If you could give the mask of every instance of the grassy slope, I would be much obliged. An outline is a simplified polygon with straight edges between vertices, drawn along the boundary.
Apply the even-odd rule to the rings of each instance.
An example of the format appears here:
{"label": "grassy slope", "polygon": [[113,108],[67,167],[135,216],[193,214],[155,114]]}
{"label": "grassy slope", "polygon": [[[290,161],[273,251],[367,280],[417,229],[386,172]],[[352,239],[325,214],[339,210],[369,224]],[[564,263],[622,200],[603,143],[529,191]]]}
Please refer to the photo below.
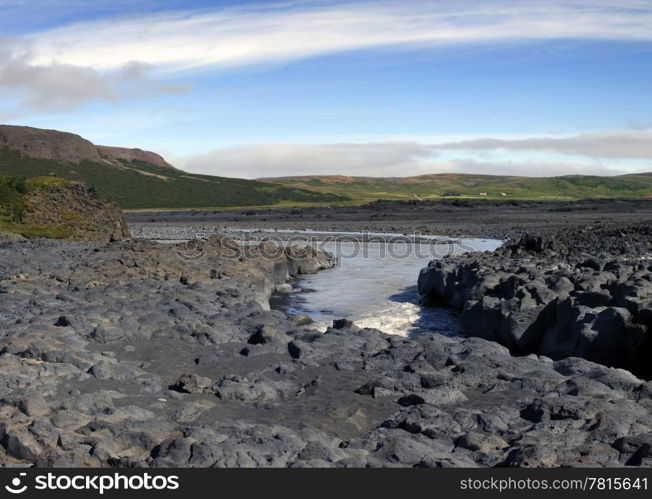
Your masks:
{"label": "grassy slope", "polygon": [[334,193],[350,197],[355,200],[365,202],[380,199],[411,199],[417,196],[423,199],[435,199],[454,193],[462,197],[480,197],[479,192],[488,192],[488,198],[501,198],[500,193],[505,191],[511,199],[560,200],[572,200],[585,198],[616,197],[636,197],[652,194],[652,176],[643,174],[612,177],[582,176],[572,176],[545,178],[450,174],[442,174],[407,178],[331,177],[285,177],[265,180],[278,184],[325,193]]}
{"label": "grassy slope", "polygon": [[479,192],[488,192],[487,198],[501,198],[499,192],[506,192],[509,199],[570,200],[592,197],[635,197],[652,194],[652,175],[641,174],[612,177],[572,176],[548,178],[511,177],[503,176],[446,174],[404,178],[334,177],[288,177],[255,181],[193,174],[140,162],[126,163],[123,168],[90,162],[75,164],[60,164],[47,160],[24,157],[19,152],[0,148],[0,175],[32,177],[52,175],[93,185],[100,194],[116,201],[125,209],[165,209],[241,207],[318,205],[323,203],[356,204],[382,199],[393,200],[411,199],[417,196],[423,199],[436,199],[452,193],[465,197],[479,197]]}
{"label": "grassy slope", "polygon": [[23,217],[26,211],[32,209],[26,199],[28,193],[38,189],[42,189],[54,185],[64,185],[71,182],[55,177],[45,177],[24,179],[19,177],[10,177],[0,176],[0,232],[12,232],[28,238],[42,237],[55,239],[68,237],[71,233],[69,228],[65,226],[46,226],[23,223]]}
{"label": "grassy slope", "polygon": [[47,160],[24,157],[18,152],[5,148],[0,150],[0,175],[9,175],[29,177],[46,176],[52,175],[66,179],[85,182],[89,186],[94,186],[100,194],[117,202],[122,208],[129,209],[162,208],[187,208],[272,205],[278,204],[325,203],[346,200],[336,195],[274,185],[255,181],[193,174],[140,162],[130,162],[123,167],[114,167],[104,164],[89,162],[66,165]]}

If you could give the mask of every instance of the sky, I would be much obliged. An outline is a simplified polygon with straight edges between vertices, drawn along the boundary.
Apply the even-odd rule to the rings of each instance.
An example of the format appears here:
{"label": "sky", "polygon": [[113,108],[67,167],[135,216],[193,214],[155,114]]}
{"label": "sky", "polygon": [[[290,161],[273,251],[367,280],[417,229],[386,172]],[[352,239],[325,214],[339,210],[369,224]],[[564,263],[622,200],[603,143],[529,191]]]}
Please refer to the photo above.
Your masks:
{"label": "sky", "polygon": [[0,122],[75,132],[96,143],[157,151],[175,166],[192,172],[250,178],[298,175],[404,176],[447,172],[544,176],[575,174],[611,175],[652,171],[652,0],[461,0],[343,1],[65,0],[0,0]]}

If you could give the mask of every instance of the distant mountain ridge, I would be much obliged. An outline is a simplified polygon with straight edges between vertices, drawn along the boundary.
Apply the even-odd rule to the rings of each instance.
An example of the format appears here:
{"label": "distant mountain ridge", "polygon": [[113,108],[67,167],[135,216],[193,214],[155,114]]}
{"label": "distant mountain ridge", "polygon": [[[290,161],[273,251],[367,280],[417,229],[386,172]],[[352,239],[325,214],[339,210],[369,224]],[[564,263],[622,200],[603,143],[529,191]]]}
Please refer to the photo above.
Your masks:
{"label": "distant mountain ridge", "polygon": [[272,207],[346,203],[360,204],[380,200],[429,200],[445,198],[481,198],[555,200],[573,200],[592,197],[652,197],[652,172],[609,177],[572,175],[556,177],[529,177],[447,173],[402,177],[359,177],[344,175],[309,175],[251,180],[194,174],[175,168],[159,154],[141,149],[96,145],[78,135],[61,131],[0,124],[0,176],[47,177],[54,176],[73,181],[80,181],[92,186],[102,195],[115,201],[124,209],[178,209],[268,206]]}
{"label": "distant mountain ridge", "polygon": [[124,209],[187,208],[208,208],[287,205],[342,202],[349,199],[338,195],[269,184],[257,181],[188,173],[172,166],[160,154],[140,149],[96,145],[80,136],[72,133],[11,125],[0,125],[0,175],[32,177],[54,176],[73,181],[80,181],[94,187],[100,194],[114,200]]}
{"label": "distant mountain ridge", "polygon": [[573,200],[593,197],[598,198],[631,197],[652,196],[652,173],[642,173],[605,177],[607,176],[572,175],[553,177],[533,177],[473,174],[441,173],[406,177],[356,177],[341,175],[312,175],[266,178],[258,180],[278,185],[346,196],[358,202],[369,202],[381,199],[392,200],[419,200],[462,197],[483,198],[551,200]]}

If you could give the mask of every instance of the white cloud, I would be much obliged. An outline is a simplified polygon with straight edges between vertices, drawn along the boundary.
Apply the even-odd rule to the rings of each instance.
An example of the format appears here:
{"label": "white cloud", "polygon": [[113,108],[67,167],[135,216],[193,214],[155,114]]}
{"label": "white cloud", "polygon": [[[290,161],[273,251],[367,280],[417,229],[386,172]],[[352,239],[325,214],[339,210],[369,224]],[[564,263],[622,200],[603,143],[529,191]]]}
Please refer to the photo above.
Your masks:
{"label": "white cloud", "polygon": [[489,138],[480,138],[439,144],[436,149],[445,150],[482,151],[500,150],[507,151],[531,151],[550,152],[571,155],[579,155],[593,158],[618,159],[652,159],[652,130],[646,129],[639,130],[622,130],[587,133],[566,137],[544,137],[517,139],[513,140]]}
{"label": "white cloud", "polygon": [[[0,57],[0,87],[20,94],[17,108],[25,107],[47,112],[73,109],[92,100],[112,101],[125,96],[185,90],[180,87],[162,85],[151,79],[151,75],[202,67],[223,67],[281,62],[336,52],[383,47],[438,46],[454,44],[577,38],[652,41],[652,4],[643,0],[552,0],[545,2],[537,0],[461,0],[454,2],[411,0],[399,2],[381,0],[365,2],[298,2],[282,3],[262,2],[256,6],[155,13],[108,18],[57,27],[2,42]],[[0,9],[18,8],[23,4],[33,7],[35,2],[8,1],[0,2]]]}
{"label": "white cloud", "polygon": [[613,175],[640,170],[640,165],[604,164],[595,160],[551,159],[543,161],[524,160],[475,159],[464,157],[465,151],[461,152],[462,157],[445,159],[437,156],[442,146],[412,142],[378,142],[374,143],[350,143],[311,145],[285,144],[263,144],[219,149],[191,157],[184,161],[176,164],[191,172],[216,175],[252,178],[305,175],[389,176],[412,176],[426,174],[451,172],[535,176],[552,176],[574,174]]}
{"label": "white cloud", "polygon": [[590,164],[566,161],[531,162],[527,161],[481,161],[465,159],[452,161],[440,168],[441,170],[432,173],[454,172],[459,173],[538,177],[546,177],[570,175],[598,175],[605,176],[622,174],[629,172],[596,164]]}
{"label": "white cloud", "polygon": [[112,71],[103,73],[91,67],[81,66],[58,62],[43,64],[29,63],[32,53],[29,46],[23,47],[16,39],[2,38],[0,42],[0,89],[14,93],[15,106],[13,110],[2,109],[3,114],[18,115],[27,108],[43,112],[52,112],[65,111],[77,108],[91,101],[98,100],[113,102],[120,98],[145,94],[177,92],[184,91],[182,87],[161,84],[149,78],[150,67],[144,63],[128,62]]}
{"label": "white cloud", "polygon": [[383,1],[358,3],[311,4],[307,3],[277,4],[265,3],[256,7],[223,9],[210,11],[165,13],[71,25],[35,34],[29,37],[34,44],[34,64],[56,63],[103,69],[119,67],[133,60],[172,70],[206,66],[226,66],[290,60],[329,53],[386,46],[450,44],[564,38],[587,39],[652,40],[652,3],[635,0],[552,0],[544,2],[536,0],[461,0],[455,2],[407,0],[400,2]]}
{"label": "white cloud", "polygon": [[[415,171],[427,164],[426,160],[434,154],[429,146],[410,142],[390,142],[359,144],[351,143],[316,145],[278,144],[265,144],[225,148],[192,157],[184,162],[184,168],[196,173],[253,178],[279,176],[313,174],[342,174],[362,176],[368,175],[372,176],[395,175],[402,170],[407,171]],[[426,168],[422,173],[428,173]]]}
{"label": "white cloud", "polygon": [[19,108],[26,107],[43,111],[55,111],[72,109],[87,101],[96,99],[112,101],[117,97],[114,90],[100,75],[97,71],[91,68],[80,67],[67,64],[54,63],[49,65],[33,65],[25,62],[25,57],[2,50],[0,54],[0,88],[18,93],[20,102]]}

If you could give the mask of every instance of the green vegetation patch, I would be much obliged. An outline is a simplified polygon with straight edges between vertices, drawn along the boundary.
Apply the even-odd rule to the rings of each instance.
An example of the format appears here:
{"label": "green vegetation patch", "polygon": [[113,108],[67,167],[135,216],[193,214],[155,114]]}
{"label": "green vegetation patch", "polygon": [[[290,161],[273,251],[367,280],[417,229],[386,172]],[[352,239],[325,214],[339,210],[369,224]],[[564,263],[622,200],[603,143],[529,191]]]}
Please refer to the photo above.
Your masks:
{"label": "green vegetation patch", "polygon": [[25,200],[25,196],[29,188],[24,178],[20,177],[0,177],[0,217],[14,224],[21,224],[27,209],[27,204]]}
{"label": "green vegetation patch", "polygon": [[29,239],[36,238],[61,239],[67,238],[71,236],[73,232],[69,227],[62,225],[53,227],[27,224],[16,224],[0,216],[0,232],[9,232],[21,235]]}
{"label": "green vegetation patch", "polygon": [[639,197],[652,195],[652,175],[626,175],[611,177],[587,176],[571,176],[544,178],[459,174],[440,174],[406,178],[357,178],[340,181],[332,177],[327,181],[313,177],[292,177],[273,179],[268,181],[290,187],[301,188],[317,192],[338,194],[359,202],[368,202],[378,200],[406,200],[415,199],[432,200],[444,198],[503,199],[534,200],[575,200],[591,198]]}
{"label": "green vegetation patch", "polygon": [[5,148],[0,150],[0,175],[39,177],[38,183],[43,184],[48,181],[42,178],[52,177],[81,182],[96,189],[99,194],[115,201],[124,209],[173,208],[217,208],[221,207],[275,205],[281,203],[333,203],[347,201],[347,197],[332,193],[324,193],[288,186],[281,186],[258,181],[194,174],[137,161],[114,165],[86,161],[78,164],[61,164],[49,160],[27,157],[16,151]]}
{"label": "green vegetation patch", "polygon": [[9,232],[19,234],[27,238],[51,238],[56,239],[69,237],[73,232],[67,225],[47,226],[24,223],[25,216],[30,210],[34,209],[27,200],[27,196],[31,191],[56,185],[63,186],[70,183],[63,179],[51,177],[41,178],[26,178],[18,176],[0,176],[0,232]]}

